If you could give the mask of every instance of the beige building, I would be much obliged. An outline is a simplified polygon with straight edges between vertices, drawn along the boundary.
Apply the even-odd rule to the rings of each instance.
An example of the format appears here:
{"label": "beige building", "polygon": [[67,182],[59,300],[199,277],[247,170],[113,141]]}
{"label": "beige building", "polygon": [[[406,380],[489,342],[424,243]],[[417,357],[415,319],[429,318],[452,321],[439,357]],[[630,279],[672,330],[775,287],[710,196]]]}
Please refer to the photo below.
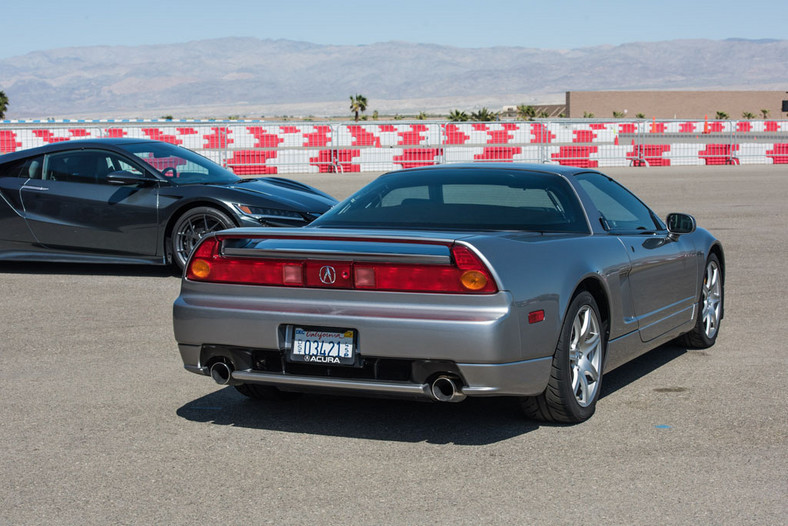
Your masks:
{"label": "beige building", "polygon": [[759,119],[763,118],[762,110],[767,110],[769,119],[787,119],[788,92],[784,91],[572,91],[566,93],[566,116],[570,118],[582,118],[591,114],[596,118],[605,119],[614,117],[614,112],[620,113],[622,118],[634,119],[641,114],[644,118],[671,119],[715,119],[718,112],[724,112],[732,119],[741,119],[746,112],[752,114]]}

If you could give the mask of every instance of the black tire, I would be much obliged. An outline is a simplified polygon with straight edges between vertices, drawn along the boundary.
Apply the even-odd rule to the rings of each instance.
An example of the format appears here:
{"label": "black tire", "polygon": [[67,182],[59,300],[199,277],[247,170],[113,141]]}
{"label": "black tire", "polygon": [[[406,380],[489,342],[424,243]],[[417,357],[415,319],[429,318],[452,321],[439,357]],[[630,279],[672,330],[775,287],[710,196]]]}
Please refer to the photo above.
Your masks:
{"label": "black tire", "polygon": [[546,390],[538,396],[525,398],[521,402],[522,409],[528,417],[545,421],[564,423],[577,423],[585,421],[593,415],[597,401],[601,392],[602,370],[606,348],[606,331],[595,299],[588,291],[582,291],[574,297],[569,307],[562,328],[552,363],[551,374]]}
{"label": "black tire", "polygon": [[702,349],[709,348],[715,344],[719,331],[720,324],[723,316],[724,300],[724,274],[722,266],[716,254],[710,254],[706,262],[697,310],[698,314],[695,328],[677,339],[675,343],[689,348]]}
{"label": "black tire", "polygon": [[273,386],[253,384],[241,384],[234,386],[238,392],[251,399],[272,401],[291,400],[300,397],[302,393],[283,391]]}
{"label": "black tire", "polygon": [[180,270],[184,268],[189,255],[196,244],[204,235],[236,226],[232,219],[225,213],[219,209],[207,206],[201,206],[189,210],[179,217],[173,227],[170,238],[170,250],[172,263]]}

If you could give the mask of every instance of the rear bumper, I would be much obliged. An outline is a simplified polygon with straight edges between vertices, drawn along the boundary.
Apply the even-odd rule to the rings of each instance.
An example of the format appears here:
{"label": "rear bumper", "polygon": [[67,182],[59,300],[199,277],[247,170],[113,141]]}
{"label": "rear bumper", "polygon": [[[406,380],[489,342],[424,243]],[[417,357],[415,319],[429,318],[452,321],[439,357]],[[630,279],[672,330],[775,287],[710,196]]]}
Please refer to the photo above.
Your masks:
{"label": "rear bumper", "polygon": [[[196,283],[185,280],[173,310],[174,330],[186,369],[199,374],[207,374],[211,361],[221,358],[215,348],[286,352],[285,326],[319,327],[355,330],[357,351],[363,359],[412,361],[416,370],[430,369],[431,373],[447,373],[460,378],[462,393],[467,396],[536,395],[545,389],[549,378],[552,353],[543,350],[546,346],[534,341],[528,346],[523,346],[520,325],[523,319],[507,291],[489,295],[411,294],[366,291],[291,289]],[[234,366],[232,382],[268,384],[295,390],[325,390],[420,397],[429,395],[429,375],[413,374],[408,382],[401,378],[335,378],[328,374],[293,374],[284,369],[275,371],[259,370],[248,361],[230,359]],[[436,363],[447,364],[444,370],[436,370]]]}
{"label": "rear bumper", "polygon": [[[550,372],[552,357],[501,364],[470,364],[456,363],[450,372],[451,375],[457,374],[462,384],[458,391],[461,395],[477,397],[486,396],[532,396],[543,392],[546,387]],[[271,373],[246,369],[232,371],[232,383],[249,383],[267,385],[293,390],[322,390],[347,393],[424,398],[431,398],[431,385],[427,382],[393,381],[321,377],[282,373]],[[202,347],[180,344],[179,348],[186,369],[197,374],[210,375],[208,367],[201,364]]]}

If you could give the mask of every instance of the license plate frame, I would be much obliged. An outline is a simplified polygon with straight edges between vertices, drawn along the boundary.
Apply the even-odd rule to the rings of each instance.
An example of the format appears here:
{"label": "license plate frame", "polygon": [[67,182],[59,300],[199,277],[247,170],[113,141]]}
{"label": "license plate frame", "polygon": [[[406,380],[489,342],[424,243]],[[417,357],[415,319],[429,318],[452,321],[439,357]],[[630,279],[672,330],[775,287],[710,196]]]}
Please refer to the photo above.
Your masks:
{"label": "license plate frame", "polygon": [[343,329],[323,327],[292,326],[292,344],[287,353],[287,358],[289,362],[334,366],[355,366],[358,358],[357,339],[357,332],[352,329]]}

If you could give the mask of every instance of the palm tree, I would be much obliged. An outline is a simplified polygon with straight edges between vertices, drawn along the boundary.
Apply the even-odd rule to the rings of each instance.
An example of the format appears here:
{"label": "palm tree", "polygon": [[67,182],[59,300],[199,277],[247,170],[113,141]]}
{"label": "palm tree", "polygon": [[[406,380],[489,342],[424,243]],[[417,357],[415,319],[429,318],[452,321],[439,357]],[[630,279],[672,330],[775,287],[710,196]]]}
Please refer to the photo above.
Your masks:
{"label": "palm tree", "polygon": [[761,109],[760,111],[762,115],[764,120],[768,118],[769,116],[770,110],[766,109]]}
{"label": "palm tree", "polygon": [[354,113],[356,122],[360,121],[359,120],[359,113],[366,111],[367,107],[367,100],[365,96],[358,94],[349,97],[351,102],[350,107],[350,111]]}
{"label": "palm tree", "polygon": [[483,121],[493,121],[497,119],[497,114],[489,110],[485,107],[478,111],[471,114],[471,120],[482,122]]}
{"label": "palm tree", "polygon": [[516,109],[518,118],[529,121],[533,120],[536,116],[536,110],[533,106],[521,104],[522,105],[518,105]]}
{"label": "palm tree", "polygon": [[463,111],[456,109],[449,112],[448,119],[453,122],[463,122],[469,119],[468,115]]}
{"label": "palm tree", "polygon": [[755,115],[753,113],[749,112],[743,112],[742,114],[742,118],[748,120],[754,119],[755,117]]}
{"label": "palm tree", "polygon": [[0,91],[0,119],[3,119],[5,117],[5,113],[7,109],[8,103],[8,98],[4,92],[5,91]]}

